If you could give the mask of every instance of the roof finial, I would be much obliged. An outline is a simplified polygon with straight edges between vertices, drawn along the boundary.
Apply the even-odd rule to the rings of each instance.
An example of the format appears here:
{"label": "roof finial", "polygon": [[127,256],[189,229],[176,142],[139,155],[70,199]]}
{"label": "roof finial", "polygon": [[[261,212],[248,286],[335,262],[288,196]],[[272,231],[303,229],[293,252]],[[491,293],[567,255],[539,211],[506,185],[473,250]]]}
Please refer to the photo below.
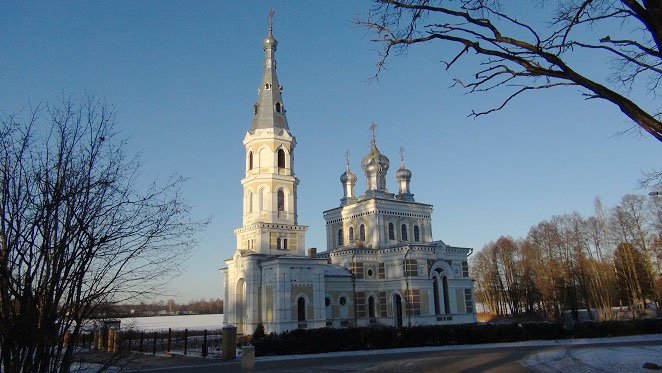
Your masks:
{"label": "roof finial", "polygon": [[345,153],[346,163],[346,164],[349,169],[349,157],[350,153],[347,149]]}
{"label": "roof finial", "polygon": [[369,127],[372,133],[372,142],[375,143],[375,134],[377,126],[373,120],[370,126],[371,127]]}
{"label": "roof finial", "polygon": [[405,167],[404,166],[404,157],[405,149],[402,147],[400,147],[399,150],[401,162],[401,166]]}
{"label": "roof finial", "polygon": [[273,19],[275,12],[273,9],[274,8],[271,8],[268,13],[268,27],[270,32],[272,31],[273,25]]}

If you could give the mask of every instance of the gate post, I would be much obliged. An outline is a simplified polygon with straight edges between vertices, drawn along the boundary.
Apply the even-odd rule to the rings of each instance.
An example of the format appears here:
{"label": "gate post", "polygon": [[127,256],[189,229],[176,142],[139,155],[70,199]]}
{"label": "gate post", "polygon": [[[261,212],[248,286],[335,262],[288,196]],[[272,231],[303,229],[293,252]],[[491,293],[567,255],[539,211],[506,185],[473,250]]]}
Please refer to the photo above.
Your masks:
{"label": "gate post", "polygon": [[222,360],[233,360],[236,356],[236,336],[237,328],[231,325],[228,325],[222,328]]}

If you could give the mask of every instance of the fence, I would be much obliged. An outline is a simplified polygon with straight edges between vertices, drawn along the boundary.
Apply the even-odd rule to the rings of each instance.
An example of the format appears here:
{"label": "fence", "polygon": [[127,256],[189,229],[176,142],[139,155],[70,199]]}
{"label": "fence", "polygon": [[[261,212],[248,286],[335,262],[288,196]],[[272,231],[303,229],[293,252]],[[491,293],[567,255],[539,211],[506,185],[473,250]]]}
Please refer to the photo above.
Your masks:
{"label": "fence", "polygon": [[[146,354],[173,354],[191,356],[220,356],[222,329],[208,330],[190,330],[146,331],[137,331],[133,330],[123,331],[117,331],[113,329],[107,330],[101,330],[91,333],[81,334],[76,342],[77,346],[85,348],[111,352],[136,352]],[[73,343],[66,333],[63,338],[64,344]]]}
{"label": "fence", "polygon": [[222,333],[221,329],[213,330],[180,330],[174,331],[170,329],[166,332],[154,332],[128,331],[120,333],[122,351],[146,353],[156,354],[157,353],[167,353],[174,354],[206,357],[207,356],[220,354]]}

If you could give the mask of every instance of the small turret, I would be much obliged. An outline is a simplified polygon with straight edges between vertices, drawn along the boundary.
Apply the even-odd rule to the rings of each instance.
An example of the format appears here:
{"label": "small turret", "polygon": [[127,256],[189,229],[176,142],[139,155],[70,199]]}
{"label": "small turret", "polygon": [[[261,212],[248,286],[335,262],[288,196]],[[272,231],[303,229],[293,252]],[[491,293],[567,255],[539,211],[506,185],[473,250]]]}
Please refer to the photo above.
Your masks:
{"label": "small turret", "polygon": [[400,168],[396,171],[395,176],[399,188],[399,192],[396,196],[397,199],[407,201],[414,201],[413,195],[410,191],[410,183],[412,175],[411,171],[405,167],[404,160],[404,149],[400,147],[401,163]]}
{"label": "small turret", "polygon": [[346,171],[340,176],[340,181],[343,186],[344,197],[341,200],[341,206],[344,206],[355,201],[356,201],[355,191],[354,191],[357,178],[355,174],[351,172],[349,164],[349,152],[346,152]]}

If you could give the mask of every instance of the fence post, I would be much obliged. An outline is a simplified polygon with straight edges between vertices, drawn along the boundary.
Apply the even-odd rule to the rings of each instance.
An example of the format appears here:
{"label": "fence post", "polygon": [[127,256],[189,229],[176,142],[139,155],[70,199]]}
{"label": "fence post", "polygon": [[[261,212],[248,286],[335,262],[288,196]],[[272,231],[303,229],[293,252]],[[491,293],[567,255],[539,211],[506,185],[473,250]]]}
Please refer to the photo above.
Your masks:
{"label": "fence post", "polygon": [[170,327],[168,333],[167,348],[167,352],[170,352],[171,350],[171,346],[172,330]]}
{"label": "fence post", "polygon": [[155,330],[153,337],[153,355],[155,355],[156,351],[157,334],[157,333]]}
{"label": "fence post", "polygon": [[202,347],[202,356],[205,357],[206,357],[208,353],[207,338],[207,331],[205,328],[204,333],[204,335]]}
{"label": "fence post", "polygon": [[143,349],[144,335],[144,331],[141,331],[140,348],[140,353],[142,354],[144,352]]}
{"label": "fence post", "polygon": [[187,351],[188,337],[188,329],[185,329],[184,334],[184,355],[187,355]]}

